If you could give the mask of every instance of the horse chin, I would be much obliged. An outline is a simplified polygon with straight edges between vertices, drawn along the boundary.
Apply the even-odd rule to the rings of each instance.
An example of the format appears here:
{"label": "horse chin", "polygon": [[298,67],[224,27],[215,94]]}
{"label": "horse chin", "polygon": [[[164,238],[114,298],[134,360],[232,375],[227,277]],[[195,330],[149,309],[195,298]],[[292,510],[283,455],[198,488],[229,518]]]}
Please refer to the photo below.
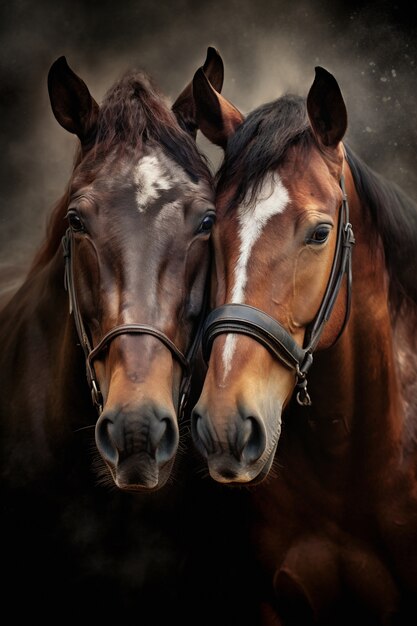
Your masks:
{"label": "horse chin", "polygon": [[250,466],[244,465],[235,459],[230,455],[220,454],[222,455],[214,455],[208,459],[208,465],[210,476],[217,482],[230,486],[249,487],[257,485],[263,481],[268,475],[272,466],[278,443],[277,441],[262,464],[258,462]]}
{"label": "horse chin", "polygon": [[107,464],[115,484],[121,491],[131,492],[156,491],[165,485],[170,476],[174,460],[169,461],[160,467],[157,461],[146,453],[138,453],[128,457],[114,466]]}

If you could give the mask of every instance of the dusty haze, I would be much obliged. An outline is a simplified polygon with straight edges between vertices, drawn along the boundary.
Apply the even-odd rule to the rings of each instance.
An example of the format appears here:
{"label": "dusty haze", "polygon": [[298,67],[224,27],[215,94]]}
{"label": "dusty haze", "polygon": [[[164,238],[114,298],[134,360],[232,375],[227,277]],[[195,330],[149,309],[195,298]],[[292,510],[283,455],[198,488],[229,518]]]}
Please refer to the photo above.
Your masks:
{"label": "dusty haze", "polygon": [[[0,3],[1,53],[1,129],[0,264],[28,263],[44,233],[46,219],[53,205],[63,192],[72,168],[76,139],[58,125],[50,109],[46,81],[49,68],[56,58],[64,54],[72,69],[84,79],[96,100],[100,102],[109,88],[129,68],[142,68],[148,72],[171,103],[204,60],[208,44],[217,47],[225,62],[225,80],[223,93],[244,113],[289,91],[305,96],[314,78],[314,67],[319,64],[335,75],[346,101],[349,118],[348,140],[357,153],[372,167],[401,186],[417,199],[417,139],[416,90],[417,37],[415,20],[397,3],[316,2],[302,3],[280,0],[249,0],[212,2],[127,0],[122,2],[66,0],[18,0],[8,3]],[[200,137],[199,142],[217,167],[221,154]]]}

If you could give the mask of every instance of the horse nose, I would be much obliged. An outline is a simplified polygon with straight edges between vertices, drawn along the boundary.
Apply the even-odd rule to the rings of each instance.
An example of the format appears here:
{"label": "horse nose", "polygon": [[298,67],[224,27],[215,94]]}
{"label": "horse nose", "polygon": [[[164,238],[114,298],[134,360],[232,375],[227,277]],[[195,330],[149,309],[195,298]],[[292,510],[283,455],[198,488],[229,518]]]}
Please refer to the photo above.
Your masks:
{"label": "horse nose", "polygon": [[131,408],[127,411],[114,408],[104,409],[97,422],[95,431],[96,445],[103,459],[112,466],[116,466],[129,457],[144,453],[161,465],[172,459],[176,452],[179,440],[179,433],[176,418],[169,409],[150,405],[146,405],[135,410]]}
{"label": "horse nose", "polygon": [[231,415],[224,424],[222,428],[215,427],[207,411],[197,405],[192,413],[191,422],[192,437],[197,448],[205,458],[225,450],[233,455],[237,461],[247,464],[255,463],[264,453],[266,446],[266,430],[261,418],[251,412],[241,411]]}
{"label": "horse nose", "polygon": [[266,435],[265,428],[262,421],[258,416],[251,415],[243,418],[242,427],[238,432],[236,447],[237,456],[247,463],[255,463],[262,455],[266,446]]}
{"label": "horse nose", "polygon": [[206,458],[215,452],[216,448],[215,443],[216,438],[213,427],[206,413],[197,407],[193,409],[191,417],[191,430],[193,442],[201,454]]}

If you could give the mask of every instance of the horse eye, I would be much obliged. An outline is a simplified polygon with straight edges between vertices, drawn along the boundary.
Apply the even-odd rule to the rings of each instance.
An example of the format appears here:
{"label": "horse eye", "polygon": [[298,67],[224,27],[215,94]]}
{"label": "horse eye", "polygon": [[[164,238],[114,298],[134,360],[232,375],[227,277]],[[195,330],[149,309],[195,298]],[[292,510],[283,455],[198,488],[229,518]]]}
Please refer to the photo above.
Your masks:
{"label": "horse eye", "polygon": [[318,226],[308,239],[307,243],[322,244],[326,242],[330,233],[331,227],[328,225],[322,225]]}
{"label": "horse eye", "polygon": [[69,224],[71,228],[74,232],[81,232],[85,230],[83,222],[78,214],[74,211],[69,211],[67,215],[67,217]]}
{"label": "horse eye", "polygon": [[216,220],[216,217],[214,213],[210,213],[205,216],[202,221],[199,228],[198,232],[201,233],[209,233],[214,225]]}

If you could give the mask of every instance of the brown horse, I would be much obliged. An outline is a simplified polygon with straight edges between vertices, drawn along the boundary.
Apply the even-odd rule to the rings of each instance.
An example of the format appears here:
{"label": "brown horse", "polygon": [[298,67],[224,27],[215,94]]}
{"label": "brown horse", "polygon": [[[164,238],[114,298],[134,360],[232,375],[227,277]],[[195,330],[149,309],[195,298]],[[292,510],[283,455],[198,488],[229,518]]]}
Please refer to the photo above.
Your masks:
{"label": "brown horse", "polygon": [[[2,418],[5,468],[10,481],[47,472],[76,430],[96,423],[95,408],[99,415],[95,428],[97,447],[117,487],[130,490],[157,489],[164,485],[170,475],[179,440],[177,410],[188,385],[194,345],[203,307],[209,258],[208,240],[214,220],[211,175],[192,139],[145,75],[133,73],[125,75],[109,92],[100,108],[84,83],[61,57],[52,66],[47,79],[52,109],[57,121],[81,140],[69,186],[51,216],[47,238],[35,258],[25,282],[1,313]],[[211,52],[206,63],[210,68],[216,59]],[[181,106],[174,104],[181,123]]]}
{"label": "brown horse", "polygon": [[[181,396],[197,399],[201,386],[197,369],[190,380],[203,313],[210,257],[209,237],[214,220],[214,193],[212,175],[195,142],[196,127],[190,84],[185,88],[171,108],[146,73],[130,71],[113,86],[99,107],[84,83],[61,56],[52,66],[47,77],[52,110],[60,125],[79,138],[79,147],[68,188],[52,213],[45,241],[36,255],[26,279],[1,312],[0,337],[2,488],[2,519],[3,611],[12,611],[14,621],[40,620],[47,625],[87,618],[102,624],[163,624],[176,615],[186,624],[188,587],[183,572],[190,550],[190,539],[202,526],[195,521],[196,499],[188,489],[188,457],[179,456],[171,484],[161,489],[170,477],[178,446]],[[216,51],[210,47],[204,69],[220,90],[224,69]]]}
{"label": "brown horse", "polygon": [[347,111],[338,83],[325,69],[318,67],[306,99],[289,95],[259,107],[245,118],[238,109],[217,92],[201,68],[193,78],[197,123],[207,137],[226,151],[217,179],[216,201],[217,223],[213,234],[215,263],[212,309],[205,326],[203,339],[208,368],[203,391],[191,417],[194,443],[208,462],[209,474],[220,483],[249,486],[253,546],[263,587],[259,601],[263,614],[262,624],[349,624],[360,618],[365,624],[412,624],[417,620],[417,438],[416,347],[417,282],[416,278],[417,206],[408,196],[365,164],[343,141],[347,127]]}

